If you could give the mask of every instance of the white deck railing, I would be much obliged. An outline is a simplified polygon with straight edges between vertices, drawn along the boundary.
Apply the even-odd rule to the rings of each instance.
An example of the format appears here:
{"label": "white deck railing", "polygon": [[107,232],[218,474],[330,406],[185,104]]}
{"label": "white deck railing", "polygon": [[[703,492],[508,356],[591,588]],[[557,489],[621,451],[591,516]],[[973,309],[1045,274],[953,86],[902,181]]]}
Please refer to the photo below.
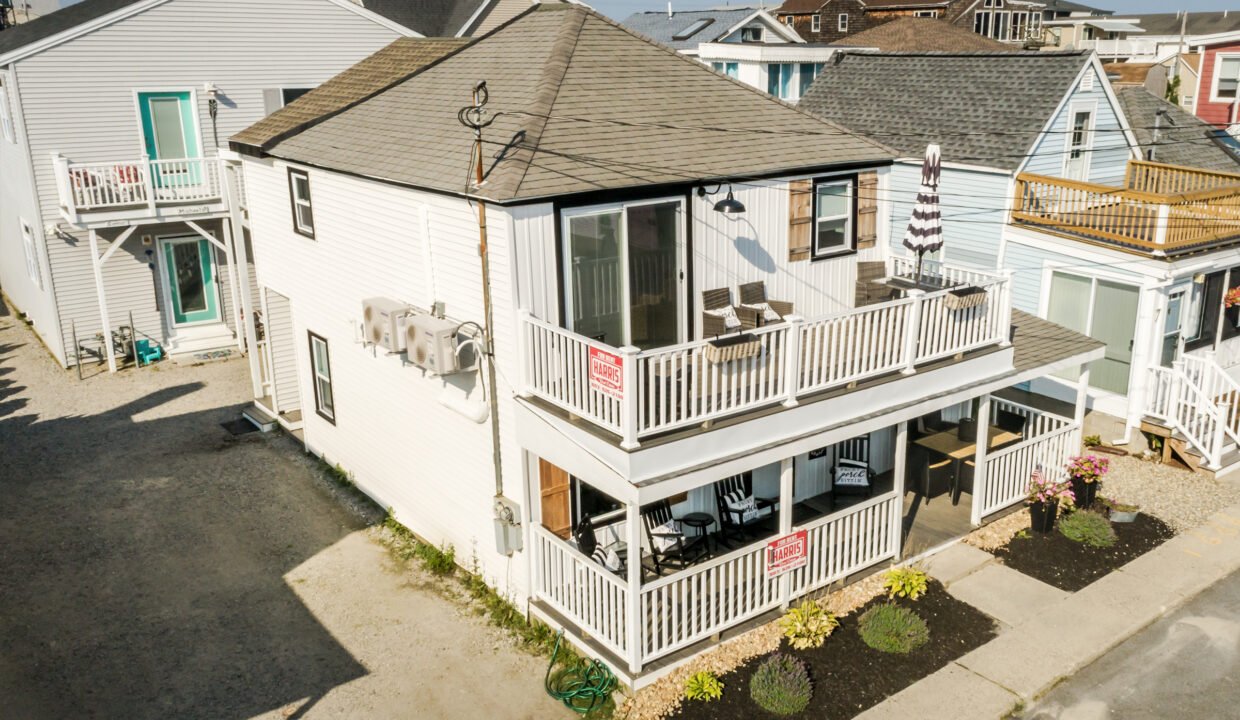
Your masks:
{"label": "white deck railing", "polygon": [[[633,348],[614,348],[522,313],[523,394],[533,395],[620,436],[622,447],[636,447],[640,438],[782,403],[793,406],[801,396],[900,371],[911,374],[916,366],[1008,341],[1010,329],[1010,280],[978,272],[936,265],[946,283],[981,288],[986,300],[974,308],[952,309],[949,288],[923,293],[913,291],[904,299],[873,305],[808,321],[790,315],[786,322],[753,331],[744,351],[730,355],[713,353],[708,339],[644,351]],[[894,269],[901,275],[906,268],[897,264]]]}
{"label": "white deck railing", "polygon": [[1071,419],[1002,398],[992,397],[990,417],[993,424],[1000,410],[1022,416],[1025,420],[1021,441],[985,455],[983,471],[974,491],[977,495],[973,522],[978,525],[982,518],[1023,501],[1026,497],[1031,474],[1040,466],[1047,475],[1063,477],[1068,459],[1079,450],[1081,441],[1079,426]]}
{"label": "white deck railing", "polygon": [[621,657],[626,657],[627,639],[628,587],[626,581],[607,570],[597,562],[579,552],[541,526],[532,527],[534,547],[534,592],[537,597],[578,624],[593,638]]}
{"label": "white deck railing", "polygon": [[1175,361],[1172,368],[1153,366],[1148,369],[1148,390],[1145,413],[1165,423],[1170,428],[1179,432],[1203,457],[1207,466],[1214,470],[1221,467],[1222,456],[1226,449],[1226,439],[1231,429],[1229,422],[1231,412],[1229,403],[1220,400],[1220,395],[1211,395],[1201,383],[1208,383],[1208,378],[1199,373],[1198,357],[1190,361],[1183,359]]}
{"label": "white deck railing", "polygon": [[896,493],[889,493],[804,525],[808,532],[809,561],[806,567],[792,572],[791,591],[795,597],[819,589],[883,560],[896,558],[901,524],[902,501]]}
{"label": "white deck railing", "polygon": [[153,212],[160,206],[205,202],[224,202],[224,196],[221,179],[222,161],[218,158],[195,158],[164,160],[141,159],[137,160],[81,163],[72,162],[58,154],[52,157],[60,205],[72,217],[91,212],[145,207]]}

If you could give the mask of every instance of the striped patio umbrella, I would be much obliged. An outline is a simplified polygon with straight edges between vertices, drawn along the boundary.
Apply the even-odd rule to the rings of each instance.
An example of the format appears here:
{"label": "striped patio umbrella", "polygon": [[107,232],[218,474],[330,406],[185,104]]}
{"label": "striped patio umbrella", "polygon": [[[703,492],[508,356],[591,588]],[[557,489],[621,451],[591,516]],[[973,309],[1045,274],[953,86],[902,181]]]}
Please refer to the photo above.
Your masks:
{"label": "striped patio umbrella", "polygon": [[922,275],[922,262],[925,254],[937,251],[942,247],[943,240],[938,191],[941,174],[941,154],[938,144],[929,144],[926,149],[926,154],[923,166],[922,181],[903,242],[904,246],[917,253],[918,260],[917,265],[916,281],[919,288]]}

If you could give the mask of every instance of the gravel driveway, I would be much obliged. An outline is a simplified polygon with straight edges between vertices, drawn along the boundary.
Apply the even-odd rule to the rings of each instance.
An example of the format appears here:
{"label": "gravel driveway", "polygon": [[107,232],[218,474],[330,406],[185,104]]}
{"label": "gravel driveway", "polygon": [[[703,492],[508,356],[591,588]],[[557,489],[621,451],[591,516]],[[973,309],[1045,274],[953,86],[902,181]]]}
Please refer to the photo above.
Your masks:
{"label": "gravel driveway", "polygon": [[0,718],[250,718],[254,717],[463,718],[553,718],[567,715],[541,691],[543,661],[512,648],[508,640],[392,562],[364,528],[376,518],[351,508],[289,437],[253,433],[233,438],[219,424],[236,418],[249,390],[244,360],[89,376],[84,382],[56,366],[31,332],[0,306],[0,667]]}

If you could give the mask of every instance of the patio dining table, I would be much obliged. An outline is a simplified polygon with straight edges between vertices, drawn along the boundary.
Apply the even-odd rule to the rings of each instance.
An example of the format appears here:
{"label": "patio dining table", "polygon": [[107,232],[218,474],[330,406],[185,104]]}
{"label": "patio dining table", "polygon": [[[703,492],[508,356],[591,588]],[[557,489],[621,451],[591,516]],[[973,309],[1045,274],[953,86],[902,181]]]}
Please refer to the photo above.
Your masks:
{"label": "patio dining table", "polygon": [[[913,442],[918,445],[947,457],[953,461],[952,494],[954,498],[958,497],[962,462],[977,455],[976,438],[960,439],[958,429],[953,428],[919,438]],[[1010,431],[991,425],[987,433],[987,448],[994,448],[1022,439],[1020,433]]]}

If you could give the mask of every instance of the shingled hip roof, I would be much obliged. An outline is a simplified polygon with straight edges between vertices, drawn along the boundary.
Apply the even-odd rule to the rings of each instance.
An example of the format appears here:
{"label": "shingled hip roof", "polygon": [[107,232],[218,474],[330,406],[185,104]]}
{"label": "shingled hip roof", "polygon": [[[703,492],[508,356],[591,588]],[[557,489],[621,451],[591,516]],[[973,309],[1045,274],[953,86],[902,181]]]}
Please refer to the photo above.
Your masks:
{"label": "shingled hip roof", "polygon": [[[894,155],[888,148],[786,105],[640,36],[578,5],[543,5],[534,8],[499,29],[356,104],[293,133],[265,148],[270,156],[409,186],[477,196],[501,202],[541,199],[593,191],[724,178],[739,179],[849,165],[871,165],[889,162]],[[483,131],[486,181],[476,189],[465,184],[474,134],[457,120],[458,111],[472,102],[472,90],[478,79],[488,82],[490,113],[495,122]]]}
{"label": "shingled hip roof", "polygon": [[931,51],[954,52],[1015,52],[1019,49],[993,39],[982,36],[969,29],[935,18],[906,17],[886,22],[849,36],[831,45],[858,48],[874,48],[886,52],[926,52]]}
{"label": "shingled hip roof", "polygon": [[1044,126],[1092,55],[1085,51],[1063,52],[949,53],[879,53],[843,52],[836,55],[836,62],[827,65],[797,106],[820,117],[869,136],[909,157],[921,156],[927,143],[941,144],[943,162],[969,164],[1014,171],[1019,166]]}

